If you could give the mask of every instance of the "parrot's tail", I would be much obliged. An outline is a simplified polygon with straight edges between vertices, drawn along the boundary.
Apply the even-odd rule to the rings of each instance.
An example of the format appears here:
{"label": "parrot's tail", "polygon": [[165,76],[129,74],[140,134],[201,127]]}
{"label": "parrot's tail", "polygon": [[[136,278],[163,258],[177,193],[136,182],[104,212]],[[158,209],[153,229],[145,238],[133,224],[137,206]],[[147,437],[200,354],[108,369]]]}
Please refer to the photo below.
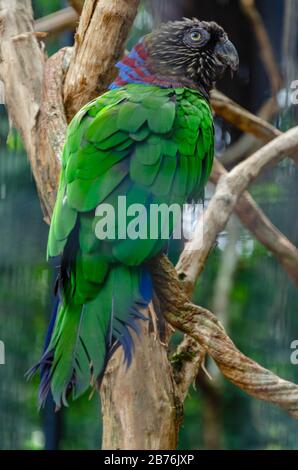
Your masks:
{"label": "parrot's tail", "polygon": [[97,296],[83,305],[75,303],[73,297],[66,300],[64,296],[55,306],[47,335],[45,351],[39,363],[30,370],[27,375],[32,376],[39,368],[41,375],[41,379],[39,391],[39,404],[43,406],[50,390],[57,407],[67,404],[67,397],[71,391],[74,399],[84,393],[91,384],[95,385],[103,373],[108,360],[120,344],[123,348],[125,361],[128,367],[132,361],[133,345],[132,330],[138,334],[140,330],[137,319],[147,319],[141,312],[151,301],[153,292],[151,277],[145,267],[129,267],[122,265],[114,265],[111,269]]}

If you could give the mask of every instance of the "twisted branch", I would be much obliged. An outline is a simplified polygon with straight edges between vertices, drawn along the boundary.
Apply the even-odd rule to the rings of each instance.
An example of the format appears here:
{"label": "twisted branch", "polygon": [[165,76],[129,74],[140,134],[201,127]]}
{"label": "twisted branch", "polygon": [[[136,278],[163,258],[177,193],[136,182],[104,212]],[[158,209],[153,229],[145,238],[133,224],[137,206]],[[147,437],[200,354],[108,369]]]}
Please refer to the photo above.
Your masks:
{"label": "twisted branch", "polygon": [[[275,254],[292,279],[297,283],[298,265],[298,250],[290,243],[288,239],[277,230],[258,207],[251,196],[246,192],[241,196],[242,192],[248,185],[270,162],[279,160],[283,153],[297,149],[298,128],[290,131],[291,146],[287,147],[287,134],[281,141],[279,136],[279,154],[272,144],[265,147],[236,168],[234,172],[228,173],[216,159],[215,161],[211,177],[212,182],[220,182],[215,195],[211,201],[205,214],[199,222],[194,238],[185,248],[181,255],[176,267],[179,276],[183,281],[184,291],[190,298],[197,279],[202,271],[209,252],[213,245],[219,232],[224,228],[233,210],[235,210],[242,222],[256,237],[262,243]],[[181,395],[185,396],[189,387],[197,375],[205,356],[200,344],[195,344],[192,338],[186,335],[176,354],[180,361],[178,373],[178,385]],[[241,184],[239,177],[240,172],[244,172],[245,184]],[[201,235],[202,231],[204,232],[203,245]]]}
{"label": "twisted branch", "polygon": [[208,310],[190,303],[178,279],[175,269],[166,257],[162,256],[151,264],[151,270],[155,282],[155,286],[160,302],[163,313],[168,322],[198,342],[201,346],[214,360],[225,377],[231,382],[250,395],[258,399],[278,405],[296,419],[298,419],[298,386],[280,378],[270,371],[262,367],[239,351],[215,316]]}

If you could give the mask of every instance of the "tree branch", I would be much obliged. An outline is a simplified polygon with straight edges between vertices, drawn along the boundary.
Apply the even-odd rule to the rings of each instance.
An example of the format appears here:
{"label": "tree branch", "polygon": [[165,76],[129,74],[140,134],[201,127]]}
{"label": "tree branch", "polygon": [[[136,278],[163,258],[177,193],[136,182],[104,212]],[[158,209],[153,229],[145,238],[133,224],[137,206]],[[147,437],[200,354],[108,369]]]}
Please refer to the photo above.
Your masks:
{"label": "tree branch", "polygon": [[[275,227],[262,211],[248,192],[244,192],[237,202],[237,203],[234,209],[242,223],[256,238],[261,243],[276,256],[278,260],[295,284],[298,286],[298,249]],[[210,180],[215,184],[217,184],[221,176],[227,175],[227,171],[225,169],[217,159],[215,159]]]}
{"label": "tree branch", "polygon": [[[221,163],[226,167],[232,167],[260,148],[263,143],[252,134],[247,134],[245,133],[233,144],[228,147],[220,158]],[[257,116],[265,121],[269,121],[278,114],[279,108],[275,98],[270,97],[262,106],[257,114]]]}
{"label": "tree branch", "polygon": [[295,127],[272,141],[246,160],[238,165],[230,172],[220,178],[215,194],[209,204],[204,216],[199,219],[192,241],[187,243],[178,263],[177,268],[180,278],[184,280],[189,291],[194,285],[197,278],[202,271],[206,260],[219,232],[223,229],[236,205],[238,199],[251,182],[269,165],[276,164],[288,154],[297,151],[298,145],[298,128]]}
{"label": "tree branch", "polygon": [[[271,84],[272,96],[265,103],[257,115],[267,121],[278,111],[278,106],[276,96],[282,85],[283,81],[277,64],[275,58],[270,39],[265,27],[261,16],[256,7],[254,0],[241,0],[241,4],[242,8],[252,25],[260,50],[260,54],[268,79]],[[258,149],[258,143],[256,139],[250,135],[242,135],[238,141],[227,149],[221,159],[221,162],[226,166],[232,166],[242,160],[248,155]]]}
{"label": "tree branch", "polygon": [[[109,0],[109,2],[102,0],[90,0],[85,2],[81,16],[79,26],[75,38],[75,42],[74,51],[66,77],[64,89],[64,99],[67,117],[69,121],[79,109],[90,100],[104,92],[112,81],[114,77],[114,65],[124,52],[125,41],[133,21],[136,15],[139,0]],[[113,45],[113,50],[111,51],[107,48],[107,44]]]}
{"label": "tree branch", "polygon": [[68,29],[74,29],[78,21],[78,15],[72,7],[68,7],[58,11],[36,20],[34,27],[35,31],[48,33],[54,35],[56,35]]}
{"label": "tree branch", "polygon": [[282,78],[278,67],[276,61],[274,53],[269,36],[268,34],[261,16],[255,4],[255,0],[241,0],[240,3],[243,11],[247,17],[250,22],[258,43],[260,51],[260,56],[265,68],[269,80],[271,84],[272,95],[276,96],[282,84]]}
{"label": "tree branch", "polygon": [[179,282],[175,269],[166,257],[162,256],[151,264],[151,269],[154,279],[154,283],[164,316],[173,326],[196,340],[201,346],[214,360],[223,374],[228,380],[253,397],[278,405],[296,419],[298,419],[298,386],[280,378],[240,352],[228,336],[222,326],[217,319],[210,311],[189,302],[185,293]]}
{"label": "tree branch", "polygon": [[[223,206],[218,205],[216,194],[209,205],[205,215],[199,222],[197,230],[199,237],[190,242],[183,251],[176,267],[179,276],[183,281],[186,292],[190,297],[197,279],[202,271],[209,252],[213,245],[219,232],[223,229],[233,210],[236,212],[242,222],[256,237],[263,244],[276,255],[278,259],[295,283],[298,284],[298,251],[283,234],[278,231],[258,207],[251,196],[246,192],[237,200],[243,189],[238,188],[238,196],[229,192],[221,192],[219,196]],[[178,388],[182,396],[186,395],[188,388],[196,377],[204,359],[202,348],[194,343],[187,335],[178,349],[174,359],[179,363],[179,372],[175,376]],[[253,178],[273,159],[279,159],[275,151],[270,155],[271,151],[268,145],[260,151],[261,156],[258,152],[236,168],[233,184],[237,182],[239,172],[243,171],[249,173],[252,167],[255,172]],[[219,183],[225,186],[222,180],[230,175],[219,162],[215,158],[211,179],[215,183]],[[219,219],[219,214],[225,217],[222,225],[216,227],[216,223]],[[201,245],[201,233],[204,229],[203,245]],[[209,213],[210,204],[214,201],[213,209]],[[263,151],[267,152],[267,162],[263,156]],[[294,142],[289,150],[296,150]],[[198,251],[193,247],[198,242]],[[248,187],[248,181],[242,188]],[[286,145],[287,136],[283,140]],[[260,161],[257,168],[256,160]],[[233,197],[234,202],[230,201]]]}
{"label": "tree branch", "polygon": [[[100,390],[104,428],[102,448],[106,450],[113,449],[175,449],[177,445],[178,430],[183,416],[183,403],[177,393],[173,377],[172,369],[167,357],[167,350],[155,336],[148,331],[148,322],[140,321],[141,334],[139,338],[132,332],[134,343],[134,352],[132,362],[128,369],[124,364],[124,357],[122,347],[117,350],[109,361]],[[147,316],[149,312],[142,312]]]}
{"label": "tree branch", "polygon": [[63,95],[63,82],[70,58],[72,52],[71,48],[64,48],[47,60],[44,70],[44,76],[41,107],[37,122],[38,148],[38,169],[42,188],[44,212],[46,222],[50,224],[50,221],[55,202],[60,172],[61,158],[67,127],[67,123],[64,110]]}
{"label": "tree branch", "polygon": [[189,387],[193,384],[205,360],[205,351],[198,342],[190,336],[185,334],[183,340],[178,346],[176,351],[171,358],[171,362],[173,369],[174,378],[176,386],[177,394],[179,397],[182,404],[185,400],[189,391]]}
{"label": "tree branch", "polygon": [[81,14],[84,4],[84,0],[68,0],[70,4],[76,11],[79,15]]}
{"label": "tree branch", "polygon": [[[296,285],[298,285],[298,249],[274,226],[257,205],[249,193],[245,191],[238,201],[234,209],[242,223],[247,227],[256,238],[274,254]],[[188,392],[189,387],[194,381],[198,374],[204,360],[204,352],[199,344],[195,342],[192,338],[186,335],[184,339],[177,349],[173,359],[174,374],[179,394],[184,400]],[[221,176],[227,174],[227,172],[217,159],[215,161],[211,177],[211,181],[216,184]],[[190,297],[192,291],[193,285],[188,286],[188,293]],[[179,261],[176,269],[179,269]],[[187,287],[187,277],[185,281]]]}
{"label": "tree branch", "polygon": [[222,117],[229,122],[242,131],[253,135],[262,141],[266,143],[282,134],[283,133],[260,117],[256,116],[217,90],[214,90],[211,95],[211,104],[216,114]]}
{"label": "tree branch", "polygon": [[[266,143],[267,143],[279,136],[283,134],[283,133],[260,117],[254,115],[217,90],[214,90],[211,95],[211,103],[215,113],[242,131],[253,135],[257,138]],[[297,152],[290,156],[297,164],[298,158]]]}
{"label": "tree branch", "polygon": [[44,56],[33,31],[33,14],[30,0],[15,0],[11,1],[0,0],[1,41],[0,45],[1,49],[0,76],[4,85],[6,105],[9,113],[10,120],[20,133],[26,149],[42,205],[46,213],[48,212],[48,200],[44,194],[43,177],[40,173],[38,147],[37,120],[40,110],[43,78]]}

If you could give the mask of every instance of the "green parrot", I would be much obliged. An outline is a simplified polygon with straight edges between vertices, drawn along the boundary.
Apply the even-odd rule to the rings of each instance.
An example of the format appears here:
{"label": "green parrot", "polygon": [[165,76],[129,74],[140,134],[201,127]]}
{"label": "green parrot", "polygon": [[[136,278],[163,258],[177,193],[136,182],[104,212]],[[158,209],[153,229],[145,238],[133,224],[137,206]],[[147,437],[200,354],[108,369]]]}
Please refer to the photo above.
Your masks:
{"label": "green parrot", "polygon": [[[59,272],[56,288],[57,301],[46,339],[45,351],[39,363],[31,370],[32,374],[40,367],[41,375],[39,399],[42,406],[50,390],[57,406],[66,405],[70,392],[75,400],[101,377],[108,360],[119,345],[123,347],[125,360],[129,366],[132,358],[133,348],[132,331],[139,332],[139,320],[144,319],[142,310],[152,300],[153,286],[146,262],[165,249],[167,243],[158,227],[158,237],[132,238],[119,233],[117,229],[122,223],[117,203],[119,197],[125,197],[127,207],[138,204],[148,209],[154,204],[177,204],[181,206],[188,201],[199,201],[212,168],[214,149],[213,119],[209,101],[210,90],[227,69],[237,71],[239,59],[236,50],[223,29],[214,22],[185,19],[161,25],[159,29],[141,39],[128,55],[117,64],[119,72],[109,91],[83,107],[73,119],[68,128],[62,159],[60,182],[49,234],[47,256],[56,262]],[[101,204],[109,204],[115,211],[115,235],[109,239],[100,239],[96,233],[96,228],[104,216],[97,211]],[[170,228],[171,232],[177,220],[173,217]],[[150,223],[148,215],[148,232]]]}

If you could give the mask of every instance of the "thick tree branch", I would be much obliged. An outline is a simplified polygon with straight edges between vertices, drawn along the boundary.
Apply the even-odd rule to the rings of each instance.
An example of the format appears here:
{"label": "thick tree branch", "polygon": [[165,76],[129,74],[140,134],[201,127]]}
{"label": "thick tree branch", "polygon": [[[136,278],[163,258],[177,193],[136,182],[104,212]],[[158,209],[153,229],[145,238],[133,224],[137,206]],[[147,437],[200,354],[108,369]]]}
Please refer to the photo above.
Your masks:
{"label": "thick tree branch", "polygon": [[[64,91],[64,99],[68,121],[86,103],[106,90],[114,76],[114,65],[123,53],[126,39],[131,26],[136,14],[139,0],[109,0],[109,2],[102,0],[87,0],[84,5],[75,39],[74,51],[66,77]],[[112,52],[107,45],[113,45]]]}
{"label": "thick tree branch", "polygon": [[214,360],[225,377],[245,392],[254,397],[272,403],[281,407],[296,419],[298,419],[298,386],[280,378],[240,352],[228,336],[222,326],[217,319],[210,311],[189,302],[185,293],[179,282],[175,269],[166,257],[162,256],[151,264],[151,271],[153,275],[156,289],[164,316],[173,326],[195,339],[201,346]]}
{"label": "thick tree branch", "polygon": [[37,118],[40,111],[44,62],[44,57],[33,30],[33,16],[30,0],[0,0],[1,40],[0,44],[1,50],[0,77],[4,85],[6,104],[12,124],[17,128],[21,135],[26,149],[42,205],[47,213],[48,198],[43,193],[43,178],[40,173],[38,147]]}
{"label": "thick tree branch", "polygon": [[204,216],[199,219],[193,239],[188,243],[179,260],[177,269],[180,277],[185,281],[188,289],[192,289],[195,283],[197,278],[202,271],[206,260],[219,232],[223,229],[236,205],[239,198],[252,181],[269,165],[277,164],[283,157],[298,150],[298,128],[295,127],[272,141],[246,160],[238,165],[229,173],[220,178],[215,194],[209,204]]}
{"label": "thick tree branch", "polygon": [[100,388],[104,430],[102,446],[103,449],[175,449],[177,445],[178,430],[183,416],[183,403],[177,393],[170,364],[167,357],[167,350],[153,334],[149,334],[147,322],[140,322],[141,336],[137,337],[133,332],[135,348],[132,363],[128,369],[124,364],[123,349],[119,348],[110,360]]}

